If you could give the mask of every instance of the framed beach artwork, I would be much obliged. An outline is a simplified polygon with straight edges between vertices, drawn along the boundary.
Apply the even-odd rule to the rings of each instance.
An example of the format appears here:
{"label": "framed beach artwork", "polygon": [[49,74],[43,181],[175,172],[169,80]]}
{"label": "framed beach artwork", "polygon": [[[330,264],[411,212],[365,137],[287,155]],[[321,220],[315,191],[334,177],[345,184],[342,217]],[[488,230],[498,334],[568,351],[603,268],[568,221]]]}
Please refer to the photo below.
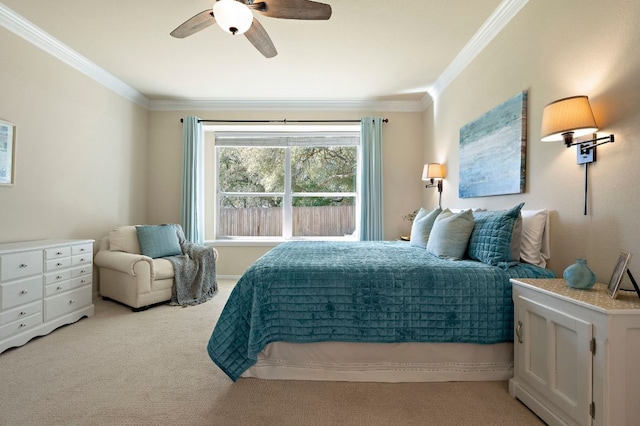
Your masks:
{"label": "framed beach artwork", "polygon": [[4,120],[0,119],[0,186],[5,185],[14,185],[15,167],[15,146],[16,142],[15,131],[15,125]]}
{"label": "framed beach artwork", "polygon": [[527,91],[523,91],[475,120],[462,127],[460,131],[460,143],[459,198],[468,198],[521,193],[525,191],[526,148],[527,130]]}

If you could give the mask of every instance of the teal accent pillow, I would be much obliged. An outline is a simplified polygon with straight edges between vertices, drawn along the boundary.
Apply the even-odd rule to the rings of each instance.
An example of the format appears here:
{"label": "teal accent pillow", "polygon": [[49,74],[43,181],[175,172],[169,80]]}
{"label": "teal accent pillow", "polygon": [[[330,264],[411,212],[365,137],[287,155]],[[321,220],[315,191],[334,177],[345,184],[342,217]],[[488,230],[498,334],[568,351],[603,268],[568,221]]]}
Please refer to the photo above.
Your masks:
{"label": "teal accent pillow", "polygon": [[430,212],[422,208],[421,208],[414,219],[411,230],[410,245],[422,248],[426,248],[427,243],[435,220],[442,210],[438,208]]}
{"label": "teal accent pillow", "polygon": [[177,255],[181,255],[182,251],[179,242],[176,229],[174,225],[142,225],[136,227],[137,234],[141,252],[142,254],[151,258],[157,258]]}
{"label": "teal accent pillow", "polygon": [[522,203],[508,210],[494,211],[482,211],[474,212],[474,227],[469,241],[468,254],[469,258],[494,266],[504,262],[519,261],[513,258],[512,242],[514,241],[514,230],[524,203]]}
{"label": "teal accent pillow", "polygon": [[474,217],[471,209],[457,213],[453,213],[449,209],[445,209],[436,218],[427,243],[427,251],[436,256],[453,260],[458,260],[462,259],[466,251],[470,236],[474,227]]}

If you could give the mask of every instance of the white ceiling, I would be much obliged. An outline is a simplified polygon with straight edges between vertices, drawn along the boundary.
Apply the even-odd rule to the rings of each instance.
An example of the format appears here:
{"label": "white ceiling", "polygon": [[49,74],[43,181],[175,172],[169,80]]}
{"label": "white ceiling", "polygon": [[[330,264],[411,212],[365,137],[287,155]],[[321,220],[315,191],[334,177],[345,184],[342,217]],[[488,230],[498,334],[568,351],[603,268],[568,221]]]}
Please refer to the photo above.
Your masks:
{"label": "white ceiling", "polygon": [[428,0],[400,1],[378,0],[327,0],[334,12],[329,21],[300,21],[269,18],[254,13],[269,34],[279,53],[275,58],[266,59],[242,36],[231,36],[215,25],[185,39],[175,39],[168,34],[186,19],[212,6],[212,0],[112,0],[108,1],[88,0],[27,1],[23,0],[2,0],[6,7],[151,100],[181,100],[328,101],[387,101],[420,100],[487,21],[512,0]]}

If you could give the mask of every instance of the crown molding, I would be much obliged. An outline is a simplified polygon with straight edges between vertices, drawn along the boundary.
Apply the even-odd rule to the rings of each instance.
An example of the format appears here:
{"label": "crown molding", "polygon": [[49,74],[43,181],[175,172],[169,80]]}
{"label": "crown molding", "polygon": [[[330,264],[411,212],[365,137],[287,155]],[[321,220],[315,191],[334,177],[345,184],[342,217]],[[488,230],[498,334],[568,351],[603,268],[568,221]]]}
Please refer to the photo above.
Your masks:
{"label": "crown molding", "polygon": [[318,111],[322,110],[337,111],[375,111],[398,112],[420,112],[424,110],[421,100],[411,101],[386,101],[364,100],[150,100],[149,109],[153,111],[174,111],[197,110],[215,111],[264,110],[308,110]]}
{"label": "crown molding", "polygon": [[32,44],[72,67],[125,98],[147,109],[150,101],[140,93],[100,67],[50,35],[0,2],[0,25]]}
{"label": "crown molding", "polygon": [[427,91],[433,100],[437,99],[442,92],[447,88],[472,61],[500,32],[523,7],[527,4],[529,0],[503,0],[503,1],[454,59],[436,81]]}
{"label": "crown molding", "polygon": [[426,111],[433,103],[433,99],[430,94],[431,93],[425,93],[425,94],[421,100],[421,105],[422,111]]}

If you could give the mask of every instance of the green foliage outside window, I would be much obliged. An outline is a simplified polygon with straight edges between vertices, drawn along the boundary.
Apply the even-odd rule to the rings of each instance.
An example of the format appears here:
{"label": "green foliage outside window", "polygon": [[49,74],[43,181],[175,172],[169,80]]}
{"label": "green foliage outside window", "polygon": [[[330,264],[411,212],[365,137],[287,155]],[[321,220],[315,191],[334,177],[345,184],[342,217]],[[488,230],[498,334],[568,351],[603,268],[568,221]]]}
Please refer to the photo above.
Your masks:
{"label": "green foliage outside window", "polygon": [[[221,200],[221,207],[245,208],[250,207],[281,207],[283,199],[279,196],[267,197],[264,193],[283,193],[285,189],[285,148],[276,147],[260,148],[234,147],[221,147],[219,154],[219,187],[222,192],[231,193],[253,193],[245,196],[224,196]],[[336,146],[334,147],[291,147],[291,190],[295,193],[329,193],[356,192],[357,146]],[[295,196],[292,201],[294,207],[354,205],[354,197],[311,197]]]}

